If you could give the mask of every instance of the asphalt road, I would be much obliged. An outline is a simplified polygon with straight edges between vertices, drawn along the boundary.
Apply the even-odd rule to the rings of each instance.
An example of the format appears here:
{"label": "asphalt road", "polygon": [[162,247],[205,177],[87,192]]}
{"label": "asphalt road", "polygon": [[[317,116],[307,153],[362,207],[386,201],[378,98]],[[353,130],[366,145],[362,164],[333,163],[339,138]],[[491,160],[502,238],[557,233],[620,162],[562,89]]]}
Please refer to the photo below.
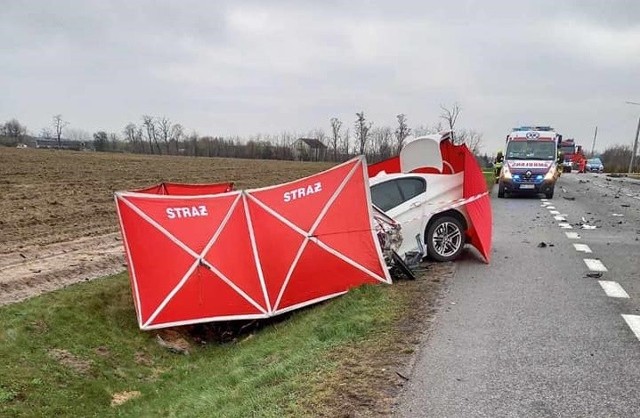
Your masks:
{"label": "asphalt road", "polygon": [[[640,328],[635,333],[623,314],[631,321],[640,321],[640,182],[623,181],[590,174],[564,174],[557,185],[555,196],[547,205],[538,198],[496,199],[494,190],[494,250],[491,265],[482,265],[469,252],[458,262],[455,279],[450,283],[435,321],[419,352],[414,368],[396,411],[399,417],[640,417]],[[599,260],[606,269],[600,277],[586,277],[592,272],[583,259]],[[581,229],[582,217],[594,229]],[[569,238],[565,232],[578,234],[579,238]],[[592,253],[579,252],[573,244],[580,244],[579,248]],[[561,223],[568,223],[571,229],[560,228]],[[601,267],[596,260],[591,268]]]}

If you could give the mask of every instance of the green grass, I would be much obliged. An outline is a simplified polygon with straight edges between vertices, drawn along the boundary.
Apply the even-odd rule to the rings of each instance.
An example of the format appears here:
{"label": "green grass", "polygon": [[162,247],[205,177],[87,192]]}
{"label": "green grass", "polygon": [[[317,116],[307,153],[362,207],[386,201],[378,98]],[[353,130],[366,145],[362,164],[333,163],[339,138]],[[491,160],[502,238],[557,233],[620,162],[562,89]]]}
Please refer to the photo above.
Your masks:
{"label": "green grass", "polygon": [[[126,416],[139,417],[170,416],[201,417],[296,416],[301,414],[300,402],[309,396],[310,377],[336,369],[337,365],[329,354],[336,348],[369,338],[391,324],[400,297],[385,286],[363,286],[336,300],[296,313],[284,320],[267,326],[253,336],[231,343],[211,343],[194,347],[188,356],[169,353],[155,342],[155,332],[140,331],[137,327],[126,273],[111,277],[76,285],[17,304],[0,308],[0,416]],[[139,390],[140,396],[116,407],[110,405],[114,393]],[[53,353],[68,353],[66,359],[54,358]]]}
{"label": "green grass", "polygon": [[483,174],[485,178],[487,185],[488,190],[491,194],[491,191],[495,182],[495,176],[493,171],[483,171]]}

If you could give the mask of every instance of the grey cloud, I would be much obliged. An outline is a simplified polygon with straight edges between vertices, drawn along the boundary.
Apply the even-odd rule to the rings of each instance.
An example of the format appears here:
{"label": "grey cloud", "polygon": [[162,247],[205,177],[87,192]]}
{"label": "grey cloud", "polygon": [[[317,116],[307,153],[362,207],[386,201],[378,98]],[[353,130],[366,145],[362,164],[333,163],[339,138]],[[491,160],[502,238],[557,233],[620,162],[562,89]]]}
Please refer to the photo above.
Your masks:
{"label": "grey cloud", "polygon": [[496,149],[510,128],[520,123],[551,123],[570,137],[589,138],[595,125],[600,125],[602,144],[630,141],[640,108],[623,104],[625,100],[640,101],[640,1],[523,1],[393,2],[259,2],[152,1],[118,2],[8,2],[0,15],[0,85],[4,94],[0,106],[0,119],[17,117],[35,131],[48,124],[52,114],[61,113],[77,127],[118,131],[129,121],[135,121],[144,113],[165,115],[203,133],[228,135],[328,127],[329,117],[338,116],[350,125],[356,111],[364,110],[377,125],[394,123],[395,114],[405,112],[413,125],[437,123],[440,104],[461,103],[463,110],[460,124],[485,132],[485,151]]}

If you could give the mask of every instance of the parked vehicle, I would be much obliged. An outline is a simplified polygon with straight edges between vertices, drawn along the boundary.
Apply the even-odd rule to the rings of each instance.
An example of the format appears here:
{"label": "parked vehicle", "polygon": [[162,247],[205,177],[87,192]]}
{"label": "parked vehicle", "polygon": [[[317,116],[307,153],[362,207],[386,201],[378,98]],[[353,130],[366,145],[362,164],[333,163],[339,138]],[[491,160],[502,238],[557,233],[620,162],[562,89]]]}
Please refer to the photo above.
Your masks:
{"label": "parked vehicle", "polygon": [[596,172],[601,173],[604,171],[604,167],[602,161],[598,158],[593,158],[586,161],[585,170],[587,172]]}
{"label": "parked vehicle", "polygon": [[442,211],[451,202],[462,198],[462,189],[463,173],[455,174],[446,174],[399,173],[391,174],[384,173],[370,179],[371,197],[373,204],[402,226],[402,242],[397,251],[400,254],[425,254],[425,245],[427,255],[437,261],[450,261],[456,258],[462,251],[466,241],[466,232],[469,224],[466,211],[464,207]]}
{"label": "parked vehicle", "polygon": [[580,172],[586,161],[581,145],[577,145],[574,139],[569,139],[563,140],[561,138],[558,145],[563,156],[562,165],[562,172],[570,172],[574,169]]}

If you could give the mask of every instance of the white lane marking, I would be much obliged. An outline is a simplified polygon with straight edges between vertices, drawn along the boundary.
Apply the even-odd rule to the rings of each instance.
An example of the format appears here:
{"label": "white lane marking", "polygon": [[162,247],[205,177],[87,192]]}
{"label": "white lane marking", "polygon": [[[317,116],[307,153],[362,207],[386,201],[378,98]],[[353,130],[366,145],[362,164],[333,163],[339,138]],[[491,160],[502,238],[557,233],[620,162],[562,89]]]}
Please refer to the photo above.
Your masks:
{"label": "white lane marking", "polygon": [[580,239],[580,235],[576,232],[565,232],[566,235],[568,239]]}
{"label": "white lane marking", "polygon": [[570,224],[565,222],[562,222],[558,224],[559,227],[563,229],[573,229],[573,228]]}
{"label": "white lane marking", "polygon": [[605,292],[607,296],[617,298],[629,298],[629,296],[625,290],[624,290],[620,284],[614,281],[598,281],[602,288]]}
{"label": "white lane marking", "polygon": [[635,196],[632,198],[640,200],[640,196]]}
{"label": "white lane marking", "polygon": [[555,210],[557,208],[554,206],[547,206],[547,209],[551,210]]}
{"label": "white lane marking", "polygon": [[557,215],[553,217],[556,221],[560,221],[565,222],[566,220],[566,218],[565,217],[560,215]]}
{"label": "white lane marking", "polygon": [[634,333],[638,339],[639,341],[640,339],[640,316],[638,315],[628,315],[622,314],[622,316],[628,325]]}
{"label": "white lane marking", "polygon": [[629,197],[633,197],[633,194],[629,193],[626,193],[626,196]]}
{"label": "white lane marking", "polygon": [[548,200],[549,199],[543,198],[539,200],[542,202],[548,202]]}
{"label": "white lane marking", "polygon": [[574,243],[573,245],[576,250],[577,251],[587,253],[592,253],[592,251],[587,244],[576,244]]}
{"label": "white lane marking", "polygon": [[559,211],[555,210],[550,210],[549,213],[553,215],[559,215],[560,213]]}
{"label": "white lane marking", "polygon": [[591,271],[605,272],[609,271],[608,270],[600,260],[596,259],[584,259],[584,261],[587,266]]}

